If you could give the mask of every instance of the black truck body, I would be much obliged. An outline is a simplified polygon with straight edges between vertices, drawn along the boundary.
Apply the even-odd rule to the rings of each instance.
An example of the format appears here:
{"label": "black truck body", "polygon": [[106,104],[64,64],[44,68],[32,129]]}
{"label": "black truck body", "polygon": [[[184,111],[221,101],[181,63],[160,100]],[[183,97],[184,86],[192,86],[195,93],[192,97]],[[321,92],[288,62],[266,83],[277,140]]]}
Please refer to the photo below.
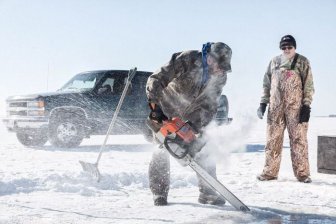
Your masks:
{"label": "black truck body", "polygon": [[[62,88],[55,92],[17,96],[12,96],[7,98],[7,116],[3,121],[9,131],[16,132],[17,138],[23,145],[30,146],[43,146],[48,140],[53,145],[57,147],[76,147],[82,142],[83,138],[87,138],[93,135],[105,135],[107,131],[112,117],[126,83],[128,70],[101,70],[97,71],[84,72],[76,75],[67,83]],[[151,72],[136,71],[137,72],[130,86],[118,116],[117,121],[111,134],[143,134],[149,141],[152,136],[151,132],[145,124],[145,121],[150,111],[148,107],[145,88],[147,80]],[[220,106],[218,109],[216,120],[220,124],[229,122],[228,113],[228,104],[226,96],[222,95],[220,99]]]}

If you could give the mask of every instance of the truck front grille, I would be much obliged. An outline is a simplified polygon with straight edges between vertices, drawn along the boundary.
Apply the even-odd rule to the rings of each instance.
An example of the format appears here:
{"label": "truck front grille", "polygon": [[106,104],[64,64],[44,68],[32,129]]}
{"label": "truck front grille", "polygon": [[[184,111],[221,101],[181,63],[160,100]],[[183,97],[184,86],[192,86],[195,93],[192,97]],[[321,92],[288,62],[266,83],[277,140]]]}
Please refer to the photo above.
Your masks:
{"label": "truck front grille", "polygon": [[9,116],[27,116],[27,110],[23,110],[21,111],[9,111]]}
{"label": "truck front grille", "polygon": [[20,117],[42,116],[44,115],[44,107],[34,107],[34,102],[38,102],[36,101],[10,101],[8,102],[7,103],[7,116]]}
{"label": "truck front grille", "polygon": [[9,104],[9,108],[21,107],[25,107],[26,109],[27,105],[27,102],[10,102]]}
{"label": "truck front grille", "polygon": [[25,101],[21,101],[17,102],[8,102],[7,107],[7,116],[27,116],[27,110],[28,110],[27,106],[27,102]]}

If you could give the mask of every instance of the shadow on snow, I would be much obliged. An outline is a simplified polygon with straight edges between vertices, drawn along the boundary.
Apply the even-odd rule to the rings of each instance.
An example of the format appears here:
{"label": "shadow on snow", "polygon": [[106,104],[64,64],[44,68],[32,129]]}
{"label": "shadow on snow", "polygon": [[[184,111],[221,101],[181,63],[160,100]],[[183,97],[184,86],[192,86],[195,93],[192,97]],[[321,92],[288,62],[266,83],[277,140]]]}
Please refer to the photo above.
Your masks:
{"label": "shadow on snow", "polygon": [[[154,147],[153,146],[149,144],[133,145],[134,144],[127,145],[121,144],[123,145],[108,145],[104,146],[104,151],[111,151],[132,152],[141,152],[150,151]],[[51,151],[57,151],[68,152],[66,151],[73,152],[99,152],[101,145],[86,145],[82,146],[81,146],[73,148],[60,148],[52,146],[32,147],[28,147],[30,148],[38,150]]]}

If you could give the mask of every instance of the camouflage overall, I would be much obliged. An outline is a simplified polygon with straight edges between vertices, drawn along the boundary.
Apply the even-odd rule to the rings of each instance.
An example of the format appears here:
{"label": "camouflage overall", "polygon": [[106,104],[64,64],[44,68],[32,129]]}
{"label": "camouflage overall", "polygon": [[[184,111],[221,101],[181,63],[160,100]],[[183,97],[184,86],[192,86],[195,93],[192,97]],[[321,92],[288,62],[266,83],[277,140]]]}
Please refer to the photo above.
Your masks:
{"label": "camouflage overall", "polygon": [[[293,167],[294,175],[298,178],[310,176],[308,156],[308,147],[307,136],[308,124],[307,122],[299,123],[300,110],[303,103],[310,104],[314,90],[312,83],[312,77],[308,61],[307,60],[309,71],[303,79],[302,76],[300,67],[305,61],[303,55],[299,62],[300,62],[292,71],[290,68],[291,62],[281,57],[274,58],[269,67],[270,78],[269,101],[269,106],[267,120],[267,142],[265,148],[266,157],[265,160],[265,165],[263,170],[263,174],[272,177],[277,177],[279,172],[283,145],[284,131],[287,126],[290,142],[292,166]],[[306,103],[304,100],[304,85],[308,78],[310,83],[310,91],[306,91]]]}

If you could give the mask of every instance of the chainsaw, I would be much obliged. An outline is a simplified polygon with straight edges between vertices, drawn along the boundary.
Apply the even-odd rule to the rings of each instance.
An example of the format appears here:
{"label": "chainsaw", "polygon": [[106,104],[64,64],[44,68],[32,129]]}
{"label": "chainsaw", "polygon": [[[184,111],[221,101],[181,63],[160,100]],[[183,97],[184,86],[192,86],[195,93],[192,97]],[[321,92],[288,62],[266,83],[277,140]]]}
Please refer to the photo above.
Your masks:
{"label": "chainsaw", "polygon": [[[158,142],[175,158],[179,160],[183,160],[187,155],[194,157],[197,152],[201,151],[206,142],[201,138],[201,134],[200,134],[193,128],[191,123],[187,121],[187,122],[182,121],[179,117],[175,117],[170,120],[163,121],[162,125],[150,119],[147,119],[147,126],[155,132],[155,136]],[[186,163],[182,165],[187,165]]]}
{"label": "chainsaw", "polygon": [[164,121],[161,124],[154,121],[149,118],[147,120],[147,126],[154,132],[156,140],[161,144],[160,147],[164,147],[183,167],[189,165],[208,185],[222,197],[238,210],[245,212],[251,211],[250,209],[222,184],[218,180],[213,177],[195,161],[194,156],[205,146],[206,142],[197,131],[193,128],[191,122],[185,122],[179,118],[175,117],[170,120]]}

